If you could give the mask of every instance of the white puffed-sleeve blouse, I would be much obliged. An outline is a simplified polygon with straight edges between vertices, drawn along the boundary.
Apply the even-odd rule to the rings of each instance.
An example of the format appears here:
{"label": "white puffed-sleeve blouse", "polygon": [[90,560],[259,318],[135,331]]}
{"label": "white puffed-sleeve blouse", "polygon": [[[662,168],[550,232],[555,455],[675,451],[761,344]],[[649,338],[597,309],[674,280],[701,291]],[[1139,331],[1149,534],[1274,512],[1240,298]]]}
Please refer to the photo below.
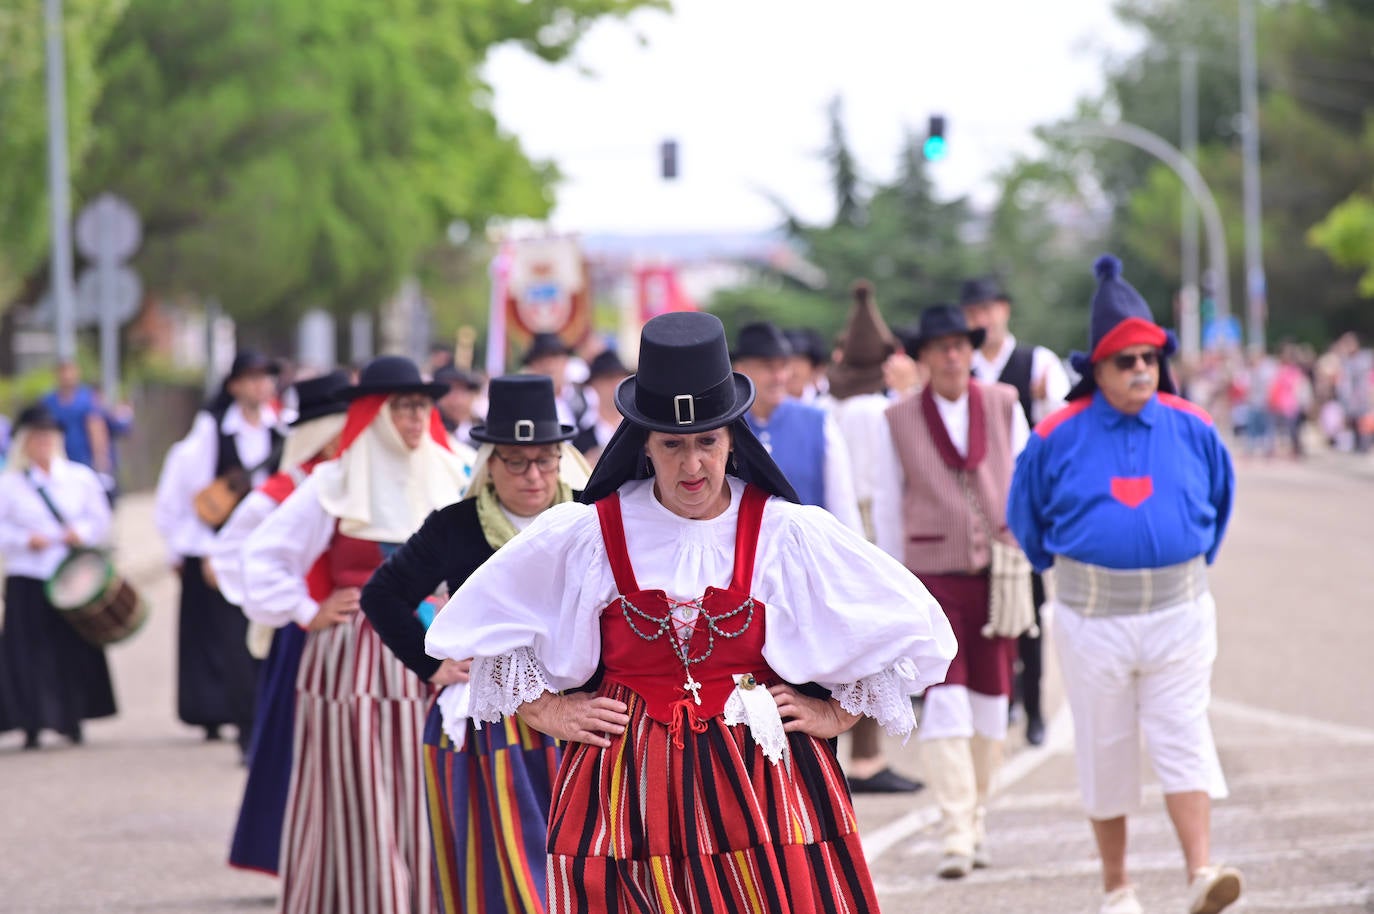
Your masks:
{"label": "white puffed-sleeve blouse", "polygon": [[[766,606],[765,661],[784,681],[825,685],[849,712],[872,715],[892,733],[909,734],[914,722],[909,696],[943,680],[958,644],[940,606],[911,572],[821,509],[770,498],[763,513],[751,595]],[[571,504],[553,507],[482,565],[453,596],[429,629],[425,647],[434,658],[473,659],[473,717],[493,721],[546,691],[579,687],[593,676],[601,659],[599,614],[618,594],[594,506]],[[619,490],[629,555],[642,590],[663,589],[673,600],[695,600],[709,586],[728,587],[733,571],[736,524],[744,483],[730,476],[731,506],[717,518],[693,521],[674,514],[657,501],[651,480],[628,482]]]}

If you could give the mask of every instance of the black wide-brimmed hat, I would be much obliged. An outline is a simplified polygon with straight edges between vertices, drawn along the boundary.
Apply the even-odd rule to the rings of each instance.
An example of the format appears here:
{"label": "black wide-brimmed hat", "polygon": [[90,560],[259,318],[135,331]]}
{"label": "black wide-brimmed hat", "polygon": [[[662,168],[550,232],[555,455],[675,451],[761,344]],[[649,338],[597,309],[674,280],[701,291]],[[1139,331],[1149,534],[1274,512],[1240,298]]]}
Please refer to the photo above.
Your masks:
{"label": "black wide-brimmed hat", "polygon": [[340,369],[320,376],[299,381],[293,385],[297,400],[297,417],[291,421],[290,426],[295,427],[315,419],[346,412],[349,404],[339,397],[340,393],[349,386],[351,378],[348,372]]}
{"label": "black wide-brimmed hat", "polygon": [[986,336],[986,331],[982,328],[970,329],[961,309],[948,304],[938,304],[926,308],[921,313],[914,337],[907,343],[909,353],[915,358],[924,346],[935,339],[948,336],[966,335],[975,349],[981,347]]}
{"label": "black wide-brimmed hat", "polygon": [[625,377],[631,374],[629,370],[623,363],[614,349],[606,349],[593,358],[588,366],[589,380],[605,377]]}
{"label": "black wide-brimmed hat", "polygon": [[362,370],[357,384],[343,389],[336,395],[347,401],[370,395],[381,394],[390,395],[408,393],[417,393],[436,399],[448,392],[448,385],[424,381],[415,363],[403,356],[385,355],[373,359]]}
{"label": "black wide-brimmed hat", "polygon": [[752,405],[755,395],[752,382],[743,375],[733,371],[724,328],[718,317],[702,312],[670,312],[653,318],[642,327],[638,373],[625,379],[616,389],[615,404],[629,422],[652,431],[693,435],[732,423]]}
{"label": "black wide-brimmed hat", "polygon": [[229,373],[225,380],[225,384],[236,379],[250,374],[261,373],[276,375],[280,373],[280,364],[257,350],[251,349],[245,349],[236,353]]}
{"label": "black wide-brimmed hat", "polygon": [[826,365],[830,360],[830,352],[822,335],[816,329],[808,327],[799,327],[783,330],[784,334],[795,355],[804,357],[815,366]]}
{"label": "black wide-brimmed hat", "polygon": [[545,375],[502,375],[489,382],[486,424],[471,428],[470,438],[481,443],[520,445],[541,445],[568,441],[578,433],[576,427],[559,423],[552,379]]}
{"label": "black wide-brimmed hat", "polygon": [[446,365],[436,370],[433,374],[433,382],[450,386],[461,386],[473,392],[481,391],[482,386],[482,380],[476,373],[450,365]]}
{"label": "black wide-brimmed hat", "polygon": [[751,358],[767,359],[776,358],[789,358],[796,353],[781,328],[770,322],[762,321],[746,324],[740,328],[736,341],[736,348],[728,354],[732,360]]}
{"label": "black wide-brimmed hat", "polygon": [[962,284],[959,303],[961,307],[965,306],[986,304],[997,301],[1011,302],[1010,297],[995,278],[988,277],[969,279]]}
{"label": "black wide-brimmed hat", "polygon": [[538,359],[550,356],[567,356],[572,354],[572,350],[557,333],[542,332],[534,334],[529,347],[522,357],[521,364],[525,366]]}
{"label": "black wide-brimmed hat", "polygon": [[22,410],[16,418],[13,426],[15,432],[25,429],[33,431],[60,431],[62,426],[49,408],[41,403],[35,403]]}

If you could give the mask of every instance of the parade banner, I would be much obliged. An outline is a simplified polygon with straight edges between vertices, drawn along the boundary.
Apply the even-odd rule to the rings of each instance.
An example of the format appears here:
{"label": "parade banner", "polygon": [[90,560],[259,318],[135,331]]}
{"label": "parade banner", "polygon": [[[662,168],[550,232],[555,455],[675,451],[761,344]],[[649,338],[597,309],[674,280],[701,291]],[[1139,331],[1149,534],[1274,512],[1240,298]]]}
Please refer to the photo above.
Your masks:
{"label": "parade banner", "polygon": [[660,314],[676,311],[694,311],[698,308],[683,289],[675,268],[666,264],[635,268],[635,290],[639,319],[641,324]]}
{"label": "parade banner", "polygon": [[511,343],[524,346],[535,333],[556,333],[569,345],[575,345],[585,337],[591,325],[591,304],[587,265],[577,240],[566,237],[551,237],[512,242],[509,246],[509,270],[505,285],[505,311],[507,335]]}

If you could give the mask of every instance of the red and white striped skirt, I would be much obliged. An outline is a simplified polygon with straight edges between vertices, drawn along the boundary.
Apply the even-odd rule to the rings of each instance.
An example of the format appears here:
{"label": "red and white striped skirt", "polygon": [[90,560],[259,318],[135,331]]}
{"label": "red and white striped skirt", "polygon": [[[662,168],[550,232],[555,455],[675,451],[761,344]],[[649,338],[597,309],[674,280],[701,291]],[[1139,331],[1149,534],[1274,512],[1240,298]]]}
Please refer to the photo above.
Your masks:
{"label": "red and white striped skirt", "polygon": [[287,914],[429,914],[437,910],[431,875],[431,855],[423,774],[422,735],[433,688],[411,672],[389,652],[361,612],[349,622],[308,635],[296,688],[295,759],[282,841],[280,910]]}
{"label": "red and white striped skirt", "polygon": [[844,776],[827,742],[801,734],[789,734],[789,752],[777,766],[770,762],[743,725],[727,726],[720,717],[709,721],[704,732],[683,731],[684,749],[676,749],[666,726],[647,716],[642,699],[626,687],[608,682],[599,692],[629,704],[630,727],[606,749],[573,743],[565,752],[550,819],[548,911],[552,914],[603,912],[610,914],[867,914],[878,910]]}

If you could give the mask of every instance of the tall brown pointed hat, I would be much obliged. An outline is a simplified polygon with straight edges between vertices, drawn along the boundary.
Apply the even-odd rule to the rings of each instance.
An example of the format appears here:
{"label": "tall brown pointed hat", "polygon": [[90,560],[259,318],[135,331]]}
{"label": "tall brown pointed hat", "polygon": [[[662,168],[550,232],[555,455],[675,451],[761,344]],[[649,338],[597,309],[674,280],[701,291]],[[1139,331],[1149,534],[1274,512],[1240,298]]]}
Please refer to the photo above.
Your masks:
{"label": "tall brown pointed hat", "polygon": [[827,372],[830,394],[837,400],[870,393],[880,393],[885,389],[882,368],[888,356],[900,349],[900,345],[884,320],[876,305],[872,283],[866,280],[857,280],[852,289],[853,301],[842,336],[840,361]]}

